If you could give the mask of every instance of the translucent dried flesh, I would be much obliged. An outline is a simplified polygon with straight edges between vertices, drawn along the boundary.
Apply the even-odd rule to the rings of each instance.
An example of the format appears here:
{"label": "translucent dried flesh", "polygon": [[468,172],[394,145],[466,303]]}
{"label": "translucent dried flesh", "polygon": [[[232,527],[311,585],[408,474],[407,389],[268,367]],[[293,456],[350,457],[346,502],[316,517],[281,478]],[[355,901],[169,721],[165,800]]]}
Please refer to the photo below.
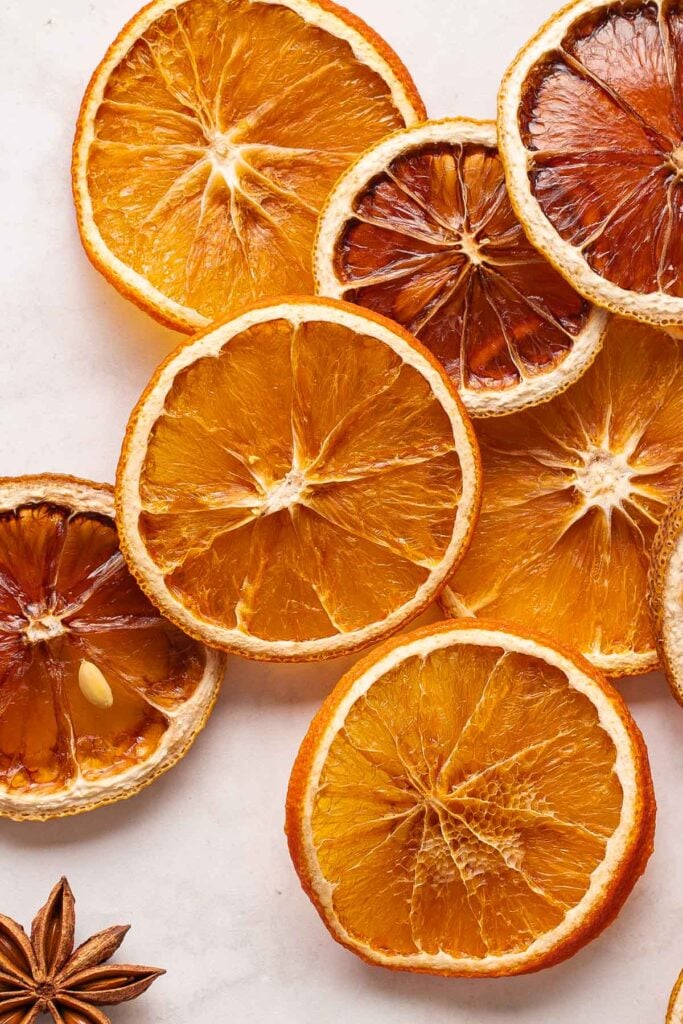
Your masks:
{"label": "translucent dried flesh", "polygon": [[389,132],[404,126],[385,81],[354,57],[349,44],[312,25],[286,7],[249,0],[187,0],[156,20],[133,46],[111,75],[95,120],[95,137],[88,159],[88,185],[95,222],[108,248],[168,297],[212,319],[267,295],[312,293],[311,253],[318,212],[334,181],[357,154]]}
{"label": "translucent dried flesh", "polygon": [[614,771],[616,754],[613,742],[600,726],[594,705],[570,686],[563,673],[538,659],[493,648],[458,646],[408,659],[381,677],[352,707],[332,743],[322,769],[312,813],[312,834],[320,870],[333,889],[332,900],[340,923],[352,937],[379,950],[406,955],[422,952],[474,958],[523,951],[540,935],[556,927],[587,892],[593,870],[603,861],[607,842],[620,820],[623,793]]}
{"label": "translucent dried flesh", "polygon": [[[42,795],[60,791],[80,774],[89,781],[111,777],[144,761],[154,753],[169,725],[168,715],[178,711],[194,692],[204,673],[204,650],[161,617],[142,594],[123,563],[114,522],[105,516],[75,512],[59,505],[37,502],[0,514],[0,786],[10,793]],[[112,708],[102,709],[87,700],[79,688],[78,675],[82,660],[95,664],[104,674],[113,694]]]}
{"label": "translucent dried flesh", "polygon": [[530,183],[541,208],[563,238],[578,247],[592,269],[619,287],[641,293],[663,292],[675,297],[683,297],[683,71],[683,6],[678,2],[641,2],[611,5],[577,20],[558,48],[535,66],[524,84],[519,118],[523,141],[530,153]]}
{"label": "translucent dried flesh", "polygon": [[344,298],[382,313],[405,326],[439,358],[461,389],[506,389],[556,367],[566,358],[589,316],[589,307],[529,243],[511,208],[497,148],[469,143],[439,143],[410,150],[392,162],[386,172],[377,176],[354,201],[353,214],[339,238],[334,265],[339,280],[349,285]]}
{"label": "translucent dried flesh", "polygon": [[667,504],[683,482],[683,347],[663,332],[614,319],[603,350],[585,376],[567,392],[545,406],[481,425],[479,435],[485,483],[482,512],[471,548],[450,585],[460,610],[520,622],[549,634],[593,657],[652,653],[654,643],[646,601],[649,554],[656,530]]}
{"label": "translucent dried flesh", "polygon": [[141,478],[140,536],[175,597],[201,619],[268,640],[313,640],[355,630],[380,621],[414,597],[449,548],[462,490],[461,470],[450,421],[423,375],[402,361],[388,345],[338,325],[311,321],[295,328],[286,320],[257,324],[232,339],[216,357],[201,358],[177,376],[150,436]]}

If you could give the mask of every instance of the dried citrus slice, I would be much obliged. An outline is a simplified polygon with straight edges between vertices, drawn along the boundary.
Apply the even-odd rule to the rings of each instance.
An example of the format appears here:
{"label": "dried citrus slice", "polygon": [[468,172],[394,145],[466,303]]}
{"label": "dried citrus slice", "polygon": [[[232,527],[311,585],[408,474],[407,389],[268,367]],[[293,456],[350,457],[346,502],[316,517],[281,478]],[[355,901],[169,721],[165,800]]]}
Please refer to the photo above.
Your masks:
{"label": "dried citrus slice", "polygon": [[81,238],[92,263],[124,294],[161,321],[182,330],[194,330],[268,296],[313,290],[311,254],[319,210],[337,177],[360,152],[387,133],[424,117],[424,108],[408,72],[390,48],[358,18],[324,0],[157,0],[142,9],[118,36],[94,74],[82,104],[74,147],[73,184]]}
{"label": "dried citrus slice", "polygon": [[667,504],[683,482],[683,347],[666,333],[616,317],[609,327],[603,349],[583,378],[564,394],[543,406],[480,424],[479,434],[485,483],[482,513],[471,549],[443,597],[450,613],[484,615],[526,624],[575,647],[608,675],[638,674],[657,665],[657,654],[647,604],[647,576],[651,544]]}
{"label": "dried citrus slice", "polygon": [[671,996],[668,1008],[666,1020],[666,1024],[683,1024],[683,971],[678,979]]}
{"label": "dried citrus slice", "polygon": [[497,976],[525,973],[553,965],[576,952],[615,918],[652,852],[655,806],[646,750],[640,733],[619,694],[583,659],[524,632],[519,636],[500,625],[464,620],[433,626],[389,642],[353,668],[339,683],[314,719],[293,768],[287,800],[287,829],[291,854],[304,887],[334,938],[366,960],[390,968],[457,976]]}
{"label": "dried citrus slice", "polygon": [[466,407],[474,416],[497,415],[547,400],[576,380],[596,356],[606,324],[606,316],[580,297],[528,242],[508,200],[494,124],[453,118],[404,130],[377,144],[346,172],[331,194],[321,218],[315,256],[317,289],[321,294],[350,301],[384,314],[405,326],[437,356],[456,383]]}
{"label": "dried citrus slice", "polygon": [[131,418],[119,467],[116,493],[123,550],[147,595],[179,626],[206,642],[247,656],[277,660],[305,660],[349,653],[398,628],[433,599],[466,549],[478,510],[480,469],[474,434],[456,393],[439,364],[400,327],[347,304],[318,299],[288,299],[274,306],[259,306],[187,343],[158,369]]}
{"label": "dried citrus slice", "polygon": [[650,603],[653,615],[653,623],[660,659],[676,699],[683,704],[683,490],[671,503],[662,521],[654,543],[650,576]]}
{"label": "dried citrus slice", "polygon": [[209,716],[224,669],[221,657],[187,637],[159,615],[142,594],[127,569],[118,547],[112,488],[67,477],[50,475],[0,480],[0,814],[17,819],[41,819],[75,813],[133,795],[182,757]]}
{"label": "dried citrus slice", "polygon": [[683,323],[683,250],[681,246],[683,215],[683,8],[677,3],[643,0],[615,3],[604,0],[577,0],[555,15],[521,51],[502,82],[499,100],[499,140],[513,205],[531,240],[583,295],[601,306],[660,326]]}

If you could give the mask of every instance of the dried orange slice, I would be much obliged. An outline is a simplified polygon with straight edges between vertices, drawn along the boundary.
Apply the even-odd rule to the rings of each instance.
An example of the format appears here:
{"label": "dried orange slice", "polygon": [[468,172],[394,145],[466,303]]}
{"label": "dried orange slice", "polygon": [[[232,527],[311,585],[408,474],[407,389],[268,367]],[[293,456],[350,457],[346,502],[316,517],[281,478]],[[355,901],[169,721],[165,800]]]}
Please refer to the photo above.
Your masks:
{"label": "dried orange slice", "polygon": [[671,503],[662,521],[654,543],[650,576],[650,603],[653,615],[654,632],[661,662],[674,695],[679,702],[683,704],[683,490]]}
{"label": "dried orange slice", "polygon": [[683,1024],[683,971],[678,979],[671,996],[668,1008],[666,1020],[666,1024]]}
{"label": "dried orange slice", "polygon": [[344,299],[379,312],[404,325],[438,357],[456,383],[467,409],[475,416],[498,415],[547,400],[579,378],[598,352],[608,319],[581,298],[528,242],[509,202],[493,123],[459,119],[426,123],[400,132],[377,144],[344,174],[330,196],[321,219],[314,258],[318,293]]}
{"label": "dried orange slice", "polygon": [[133,795],[182,757],[209,716],[224,669],[221,657],[187,637],[159,615],[142,594],[127,569],[118,547],[112,488],[67,477],[50,475],[0,480],[0,814],[17,819],[41,819],[80,812]]}
{"label": "dried orange slice", "polygon": [[619,694],[583,659],[524,632],[519,635],[500,625],[465,620],[433,626],[389,642],[354,667],[339,683],[314,719],[293,768],[287,800],[287,831],[292,858],[303,885],[334,938],[367,961],[390,968],[455,976],[498,976],[525,973],[553,965],[573,954],[614,920],[652,852],[655,806],[646,750],[637,727]]}
{"label": "dried orange slice", "polygon": [[94,74],[82,104],[74,147],[73,182],[80,234],[92,263],[125,295],[161,321],[182,330],[195,330],[268,296],[313,290],[311,254],[319,210],[337,177],[359,153],[381,137],[424,116],[424,106],[405,67],[387,45],[358,18],[325,0],[157,0],[142,9],[117,37]]}
{"label": "dried orange slice", "polygon": [[278,660],[306,660],[350,653],[401,627],[432,600],[464,553],[478,512],[480,471],[473,431],[456,393],[439,364],[402,329],[382,318],[366,315],[351,305],[319,299],[287,299],[274,306],[261,305],[185,344],[157,370],[129,422],[118,474],[117,499],[123,551],[142,586],[154,603],[184,630],[213,645],[251,657]]}
{"label": "dried orange slice", "polygon": [[647,576],[651,545],[664,509],[683,481],[683,346],[662,331],[615,317],[608,331],[603,349],[583,378],[564,394],[543,406],[483,423],[478,433],[485,479],[483,506],[473,545],[442,599],[453,615],[474,614],[520,622],[574,646],[608,675],[639,674],[657,665],[655,643],[647,605]]}
{"label": "dried orange slice", "polygon": [[636,0],[621,4],[601,0],[577,0],[555,15],[523,49],[503,79],[499,100],[499,139],[512,203],[531,241],[584,296],[605,308],[654,324],[675,326],[683,322],[683,81],[679,75],[683,59],[683,11],[679,4]]}

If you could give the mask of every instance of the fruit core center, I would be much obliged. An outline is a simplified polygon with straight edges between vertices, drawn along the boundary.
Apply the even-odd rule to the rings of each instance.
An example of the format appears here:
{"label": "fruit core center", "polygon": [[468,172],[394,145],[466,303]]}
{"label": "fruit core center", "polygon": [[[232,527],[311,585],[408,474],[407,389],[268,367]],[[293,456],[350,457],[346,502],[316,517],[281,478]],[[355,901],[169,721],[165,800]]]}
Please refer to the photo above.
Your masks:
{"label": "fruit core center", "polygon": [[607,511],[620,506],[630,495],[633,472],[625,453],[615,453],[605,448],[594,448],[581,455],[585,463],[576,473],[576,486],[582,494],[588,506],[598,506]]}
{"label": "fruit core center", "polygon": [[670,156],[670,161],[674,169],[679,175],[683,177],[683,144],[673,150]]}
{"label": "fruit core center", "polygon": [[473,265],[480,265],[483,261],[483,259],[479,245],[473,235],[463,232],[459,241],[459,247],[463,253]]}
{"label": "fruit core center", "polygon": [[216,131],[211,136],[209,150],[214,166],[221,171],[228,184],[237,177],[236,166],[240,158],[241,146],[235,142],[232,134]]}
{"label": "fruit core center", "polygon": [[62,620],[50,613],[46,613],[35,618],[30,619],[24,629],[24,633],[25,641],[30,644],[36,644],[54,639],[68,632],[67,627],[63,624]]}
{"label": "fruit core center", "polygon": [[274,485],[265,498],[261,511],[261,515],[270,515],[297,504],[301,499],[308,485],[305,475],[301,470],[292,468],[285,477]]}

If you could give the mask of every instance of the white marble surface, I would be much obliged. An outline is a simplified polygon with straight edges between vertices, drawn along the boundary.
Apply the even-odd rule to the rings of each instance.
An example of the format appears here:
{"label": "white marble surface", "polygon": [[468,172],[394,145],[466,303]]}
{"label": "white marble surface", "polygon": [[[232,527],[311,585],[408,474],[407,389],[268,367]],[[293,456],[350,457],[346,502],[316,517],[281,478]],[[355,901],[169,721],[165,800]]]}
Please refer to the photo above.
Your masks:
{"label": "white marble surface", "polygon": [[[27,922],[62,872],[68,874],[78,895],[81,937],[109,923],[134,923],[125,948],[129,959],[165,965],[169,972],[142,1001],[112,1012],[119,1024],[347,1024],[508,1024],[657,1024],[663,1020],[668,993],[683,962],[683,860],[679,856],[683,819],[680,778],[683,761],[683,714],[669,697],[660,676],[622,686],[650,746],[660,808],[656,855],[618,921],[606,934],[568,963],[536,976],[500,982],[462,982],[397,975],[367,967],[332,942],[297,884],[283,838],[283,804],[290,763],[316,705],[345,667],[335,662],[318,669],[259,666],[232,660],[221,701],[207,729],[185,761],[137,799],[72,820],[42,825],[0,824],[0,911]],[[2,319],[0,338],[0,475],[53,470],[111,480],[127,415],[155,364],[178,340],[121,299],[90,267],[77,240],[69,188],[69,160],[73,125],[85,82],[113,35],[138,6],[138,0],[0,0],[0,120],[3,155],[0,168]],[[349,5],[384,34],[411,67],[432,115],[493,116],[497,80],[522,42],[553,9],[556,0],[349,0]]]}

